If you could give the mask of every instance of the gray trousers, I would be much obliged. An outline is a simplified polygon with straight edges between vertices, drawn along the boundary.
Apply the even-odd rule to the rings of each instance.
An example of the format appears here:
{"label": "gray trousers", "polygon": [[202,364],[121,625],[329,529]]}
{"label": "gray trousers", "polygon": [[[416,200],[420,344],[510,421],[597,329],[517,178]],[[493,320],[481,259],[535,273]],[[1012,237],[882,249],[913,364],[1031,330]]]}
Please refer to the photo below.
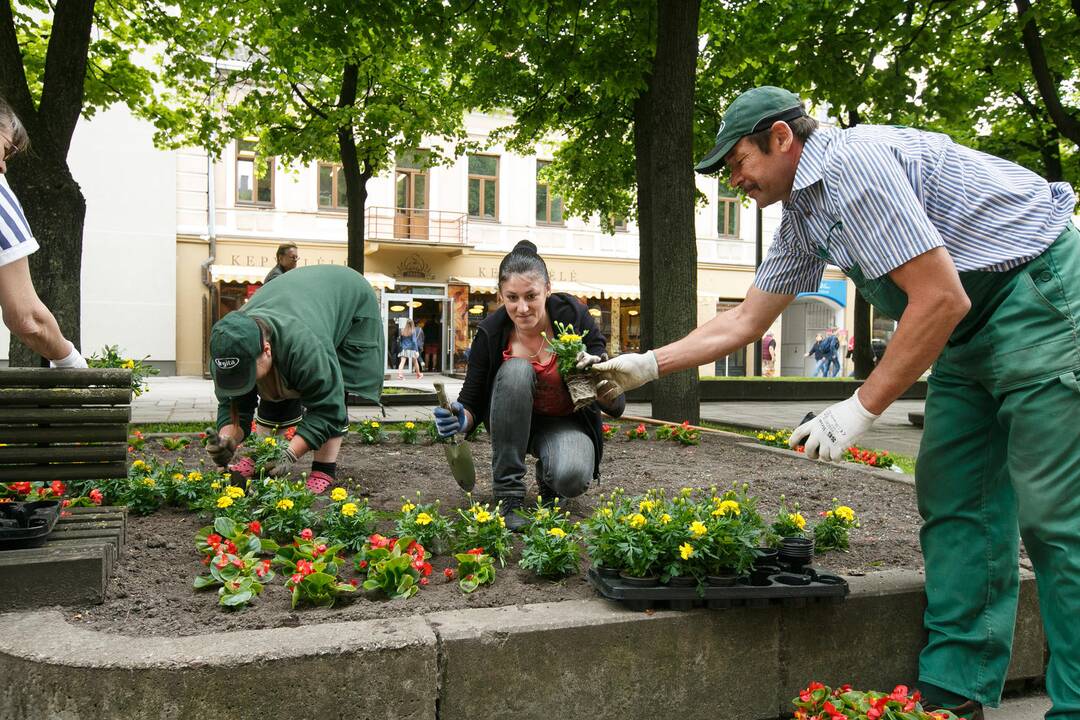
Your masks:
{"label": "gray trousers", "polygon": [[593,476],[595,452],[592,441],[572,417],[554,417],[535,415],[532,410],[536,380],[535,371],[527,360],[514,358],[504,362],[497,373],[493,388],[489,414],[492,449],[493,490],[496,497],[515,496],[525,498],[526,455],[530,453],[538,458],[537,479],[562,497],[575,497],[585,492]]}

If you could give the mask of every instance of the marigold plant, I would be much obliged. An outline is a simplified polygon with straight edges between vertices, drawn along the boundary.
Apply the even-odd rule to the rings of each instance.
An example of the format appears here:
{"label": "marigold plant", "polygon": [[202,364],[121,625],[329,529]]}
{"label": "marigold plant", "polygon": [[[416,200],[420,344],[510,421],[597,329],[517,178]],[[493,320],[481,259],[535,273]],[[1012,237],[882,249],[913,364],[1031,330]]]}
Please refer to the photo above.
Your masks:
{"label": "marigold plant", "polygon": [[130,370],[133,396],[137,397],[150,389],[147,378],[159,374],[159,370],[155,367],[144,362],[150,357],[146,356],[141,360],[124,357],[119,350],[119,345],[105,345],[99,354],[95,352],[86,359],[89,368],[117,368]]}
{"label": "marigold plant", "polygon": [[170,451],[176,451],[184,449],[191,441],[189,437],[183,436],[176,436],[174,437],[166,437],[161,439],[161,443],[165,450]]}
{"label": "marigold plant", "polygon": [[792,431],[789,429],[776,429],[774,430],[765,430],[757,432],[755,437],[758,442],[765,445],[786,449],[790,449],[788,442]]}
{"label": "marigold plant", "polygon": [[805,537],[807,522],[805,518],[799,511],[798,503],[789,508],[786,503],[786,498],[782,495],[780,499],[780,506],[775,520],[770,527],[771,533],[776,539]]}
{"label": "marigold plant", "polygon": [[254,466],[253,478],[261,480],[269,476],[269,469],[281,460],[284,456],[285,451],[288,447],[288,442],[282,438],[271,435],[263,435],[252,432],[243,443],[241,453],[251,459]]}
{"label": "marigold plant", "polygon": [[266,532],[270,537],[284,539],[297,534],[302,528],[313,527],[318,524],[319,517],[311,508],[315,501],[315,495],[308,489],[303,481],[291,482],[287,480],[270,479],[262,482],[258,481],[252,482],[252,491],[258,493],[254,502],[254,516],[262,522]]}
{"label": "marigold plant", "polygon": [[440,502],[423,503],[418,491],[413,501],[402,496],[402,505],[395,522],[395,533],[402,537],[411,537],[435,554],[443,554],[451,547],[453,535],[453,528],[449,519],[440,513]]}
{"label": "marigold plant", "polygon": [[412,421],[407,421],[401,426],[400,433],[401,441],[406,444],[414,444],[418,442],[419,434],[419,430],[417,424]]}
{"label": "marigold plant", "polygon": [[376,513],[369,505],[366,499],[353,497],[343,488],[338,487],[331,492],[331,502],[325,509],[322,515],[323,532],[331,541],[341,544],[350,551],[357,552],[364,546],[367,538],[374,529],[376,521]]}
{"label": "marigold plant", "polygon": [[484,548],[504,566],[512,545],[512,534],[506,527],[505,521],[499,511],[499,503],[493,509],[487,504],[473,502],[468,509],[458,509],[458,518],[454,525],[454,546],[459,550],[478,547]]}
{"label": "marigold plant", "polygon": [[580,334],[575,331],[572,324],[565,325],[560,322],[554,321],[555,337],[547,339],[549,349],[557,358],[556,364],[559,374],[564,377],[579,372],[576,367],[576,361],[579,353],[585,350],[584,337],[588,334],[587,330]]}
{"label": "marigold plant", "polygon": [[849,547],[850,535],[851,530],[860,526],[853,509],[845,505],[840,505],[837,499],[833,497],[833,508],[820,513],[821,520],[815,525],[813,531],[815,543],[815,553],[820,554],[834,550],[847,551]]}
{"label": "marigold plant", "polygon": [[361,439],[364,444],[379,444],[385,441],[386,437],[385,433],[382,428],[381,423],[375,420],[368,419],[363,421],[359,427],[358,433]]}
{"label": "marigold plant", "polygon": [[523,568],[531,571],[542,577],[556,579],[578,573],[580,569],[581,547],[577,541],[578,527],[570,521],[569,513],[561,510],[556,499],[553,507],[549,508],[539,503],[525,515],[530,522],[527,532],[523,536],[523,547],[519,565]]}

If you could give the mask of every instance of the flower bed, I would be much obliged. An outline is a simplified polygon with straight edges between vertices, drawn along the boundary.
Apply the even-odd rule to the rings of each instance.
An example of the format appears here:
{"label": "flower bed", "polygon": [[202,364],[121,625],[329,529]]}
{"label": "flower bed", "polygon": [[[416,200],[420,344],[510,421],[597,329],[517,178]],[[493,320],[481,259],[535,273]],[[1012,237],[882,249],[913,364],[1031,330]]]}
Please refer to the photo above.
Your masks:
{"label": "flower bed", "polygon": [[[785,516],[805,512],[811,526],[838,496],[857,511],[863,526],[852,534],[850,552],[827,555],[819,564],[834,573],[866,573],[880,568],[921,566],[917,543],[918,521],[911,489],[834,467],[770,458],[737,446],[731,439],[707,435],[695,446],[669,441],[630,441],[620,434],[608,441],[603,466],[605,481],[585,496],[564,503],[564,510],[540,523],[542,534],[513,538],[503,550],[497,538],[477,536],[496,517],[489,497],[465,498],[453,482],[438,447],[404,444],[395,436],[376,446],[363,444],[357,436],[347,438],[339,462],[340,492],[309,501],[299,488],[286,483],[263,492],[230,498],[213,469],[199,464],[204,456],[198,442],[170,451],[157,439],[146,440],[138,458],[147,466],[132,470],[160,478],[167,467],[169,482],[149,486],[132,477],[132,493],[145,487],[167,506],[129,521],[129,542],[104,605],[71,610],[70,619],[125,633],[176,634],[417,614],[437,610],[597,597],[582,575],[589,562],[568,548],[576,533],[572,524],[588,519],[618,484],[628,499],[654,489],[674,498],[687,486],[709,501],[709,486],[749,483],[745,491],[758,496],[758,510],[769,525],[780,521],[782,496]],[[261,536],[287,545],[305,528],[297,518],[275,516],[306,510],[323,519],[315,531],[331,547],[369,528],[386,538],[420,538],[430,570],[415,579],[418,590],[408,598],[385,603],[386,593],[345,592],[331,607],[292,606],[291,568],[276,564],[277,578],[265,584],[257,575],[263,561],[276,555],[269,551],[244,562],[262,588],[240,610],[229,612],[219,606],[220,596],[192,590],[194,579],[208,572],[192,540],[218,511],[242,521],[240,505],[254,503],[257,494]],[[362,585],[371,576],[355,562],[357,547],[345,547],[336,553],[344,558],[333,582]],[[485,582],[488,571],[460,572],[462,556],[480,546],[492,561],[495,582]],[[472,445],[481,477],[480,491],[489,488],[490,447],[483,437]],[[184,501],[178,488],[204,482],[209,491]],[[334,524],[356,523],[349,532],[335,536]],[[445,537],[448,527],[467,541]],[[205,514],[174,507],[185,503]],[[222,498],[232,499],[225,509],[217,507]],[[463,581],[475,590],[464,594]]]}

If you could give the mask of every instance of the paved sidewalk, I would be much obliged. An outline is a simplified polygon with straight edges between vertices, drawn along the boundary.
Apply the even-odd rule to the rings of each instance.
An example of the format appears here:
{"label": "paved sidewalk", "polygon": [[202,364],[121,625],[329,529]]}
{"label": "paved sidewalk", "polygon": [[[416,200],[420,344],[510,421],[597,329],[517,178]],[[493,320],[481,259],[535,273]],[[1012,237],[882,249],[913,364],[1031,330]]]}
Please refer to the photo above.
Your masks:
{"label": "paved sidewalk", "polygon": [[[150,378],[151,390],[133,401],[132,420],[138,423],[163,422],[212,422],[216,415],[216,402],[211,381],[196,377],[173,376]],[[701,418],[729,425],[769,428],[794,427],[809,412],[820,412],[828,403],[820,401],[766,402],[743,401],[739,402],[706,402],[701,404]],[[923,432],[908,423],[907,414],[912,411],[922,411],[923,401],[898,401],[886,411],[860,443],[865,446],[915,456]],[[357,421],[372,417],[392,421],[429,419],[432,406],[410,406],[385,407],[385,418],[376,406],[349,407],[350,420]],[[426,375],[424,379],[388,380],[387,385],[433,390],[432,382],[438,379],[444,382],[450,400],[455,400],[462,384],[462,380],[436,375]],[[651,405],[647,403],[630,403],[626,414],[646,417],[651,415]]]}
{"label": "paved sidewalk", "polygon": [[1006,699],[1000,708],[994,709],[986,709],[985,714],[987,720],[1043,720],[1045,713],[1049,711],[1051,704],[1049,698],[1044,693],[1023,697]]}

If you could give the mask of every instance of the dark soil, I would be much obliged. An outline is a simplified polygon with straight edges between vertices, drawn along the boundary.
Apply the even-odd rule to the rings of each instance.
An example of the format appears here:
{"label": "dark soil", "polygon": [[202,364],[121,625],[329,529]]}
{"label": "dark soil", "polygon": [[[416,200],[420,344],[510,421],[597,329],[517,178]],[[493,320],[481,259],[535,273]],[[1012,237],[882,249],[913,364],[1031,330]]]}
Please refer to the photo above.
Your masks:
{"label": "dark soil", "polygon": [[[463,608],[487,607],[599,597],[582,575],[551,583],[517,567],[517,552],[497,574],[494,584],[467,595],[441,574],[450,559],[435,557],[431,583],[412,598],[398,602],[369,598],[361,591],[330,609],[290,608],[290,599],[280,573],[249,607],[233,612],[218,607],[216,590],[194,592],[191,581],[204,570],[192,541],[197,530],[209,522],[193,514],[165,509],[148,517],[129,516],[127,544],[113,574],[105,604],[64,610],[68,619],[104,631],[130,635],[179,635],[400,616]],[[661,485],[675,492],[680,488],[748,482],[767,518],[773,515],[783,494],[809,518],[830,507],[834,497],[855,509],[862,526],[852,532],[850,552],[821,555],[814,564],[840,574],[857,575],[888,568],[920,568],[922,563],[918,542],[919,521],[913,488],[845,467],[821,464],[737,446],[734,438],[706,434],[700,446],[686,448],[673,442],[610,440],[605,448],[602,483],[565,505],[578,519],[590,513],[599,495],[620,486],[633,495]],[[338,478],[354,478],[342,483],[368,498],[372,508],[392,512],[399,510],[402,496],[420,491],[425,501],[441,499],[444,514],[469,504],[450,476],[441,446],[409,446],[392,441],[381,445],[362,445],[356,436],[348,436],[338,463]],[[471,444],[478,471],[477,499],[490,500],[490,445],[484,436]],[[197,443],[181,452],[187,464],[197,465],[204,456]],[[536,493],[535,479],[529,471],[529,494]],[[392,522],[381,522],[379,531],[390,533]],[[355,577],[350,558],[345,578]]]}

